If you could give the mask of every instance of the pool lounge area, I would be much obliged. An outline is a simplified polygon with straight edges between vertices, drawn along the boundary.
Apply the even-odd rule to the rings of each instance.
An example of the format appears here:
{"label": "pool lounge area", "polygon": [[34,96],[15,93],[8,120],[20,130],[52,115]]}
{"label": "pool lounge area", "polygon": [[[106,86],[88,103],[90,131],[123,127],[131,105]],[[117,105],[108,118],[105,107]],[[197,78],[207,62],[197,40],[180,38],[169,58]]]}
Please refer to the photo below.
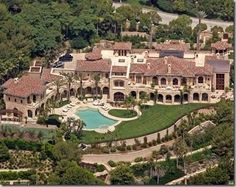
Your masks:
{"label": "pool lounge area", "polygon": [[94,108],[90,108],[89,107],[85,108],[81,108],[76,111],[75,115],[76,115],[82,120],[83,120],[86,125],[84,129],[87,130],[104,129],[106,129],[111,126],[115,125],[118,121],[108,118],[101,114],[98,109]]}

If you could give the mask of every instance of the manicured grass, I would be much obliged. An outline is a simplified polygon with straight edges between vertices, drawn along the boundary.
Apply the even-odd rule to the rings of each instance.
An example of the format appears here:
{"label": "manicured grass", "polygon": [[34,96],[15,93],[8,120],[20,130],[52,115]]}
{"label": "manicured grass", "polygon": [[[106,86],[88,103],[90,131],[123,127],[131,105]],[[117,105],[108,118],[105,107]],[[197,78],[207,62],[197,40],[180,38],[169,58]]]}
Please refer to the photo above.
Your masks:
{"label": "manicured grass", "polygon": [[117,126],[115,131],[111,133],[103,134],[97,133],[94,131],[84,131],[81,137],[81,141],[88,143],[103,142],[111,140],[117,140],[137,137],[157,132],[170,126],[183,116],[195,110],[209,106],[209,104],[187,104],[185,105],[156,105],[143,110],[142,112],[142,116],[135,120],[123,122]]}
{"label": "manicured grass", "polygon": [[121,109],[123,110],[117,109],[112,109],[111,111],[110,109],[108,113],[113,116],[123,118],[131,118],[137,116],[137,112],[133,110]]}

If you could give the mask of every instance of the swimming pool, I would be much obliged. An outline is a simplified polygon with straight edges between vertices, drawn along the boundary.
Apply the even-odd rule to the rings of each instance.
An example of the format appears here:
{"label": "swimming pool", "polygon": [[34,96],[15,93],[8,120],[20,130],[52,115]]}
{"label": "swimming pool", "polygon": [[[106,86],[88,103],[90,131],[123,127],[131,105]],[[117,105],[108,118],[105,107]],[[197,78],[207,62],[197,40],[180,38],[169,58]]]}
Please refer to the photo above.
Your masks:
{"label": "swimming pool", "polygon": [[100,113],[97,109],[89,108],[84,108],[86,109],[81,109],[76,112],[75,114],[80,117],[81,121],[82,119],[85,124],[86,124],[85,129],[93,129],[104,128],[108,126],[114,125],[117,121],[110,119],[106,117],[101,114]]}

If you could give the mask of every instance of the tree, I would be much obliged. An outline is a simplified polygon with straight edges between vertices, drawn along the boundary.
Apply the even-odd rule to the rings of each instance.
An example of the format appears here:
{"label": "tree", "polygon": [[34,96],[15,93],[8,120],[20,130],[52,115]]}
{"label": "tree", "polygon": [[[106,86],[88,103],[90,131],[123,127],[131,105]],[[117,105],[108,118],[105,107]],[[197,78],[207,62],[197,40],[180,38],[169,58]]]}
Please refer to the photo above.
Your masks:
{"label": "tree", "polygon": [[4,162],[10,159],[10,155],[9,151],[7,147],[4,143],[0,143],[0,162]]}
{"label": "tree", "polygon": [[95,75],[94,73],[93,80],[94,78],[95,88],[95,92],[96,98],[97,100],[98,92],[98,84],[100,80],[100,75],[96,73]]}
{"label": "tree", "polygon": [[79,81],[80,94],[80,98],[82,101],[83,95],[83,84],[84,74],[83,73],[79,73],[79,74],[75,76],[75,80]]}
{"label": "tree", "polygon": [[233,25],[229,25],[231,26],[226,27],[225,31],[229,33],[233,33],[234,29]]}
{"label": "tree", "polygon": [[81,154],[76,144],[65,142],[59,141],[61,142],[56,143],[52,150],[53,157],[58,161],[65,159],[69,160],[73,160],[77,162],[79,162],[81,157]]}
{"label": "tree", "polygon": [[200,47],[200,34],[202,30],[201,29],[201,23],[202,19],[203,19],[207,16],[205,12],[203,11],[198,11],[196,14],[197,17],[199,21],[198,25],[197,40],[197,53],[199,53]]}
{"label": "tree", "polygon": [[63,73],[65,72],[61,73],[61,75],[63,75],[67,84],[67,93],[68,91],[67,95],[67,99],[69,102],[70,98],[70,94],[71,86],[74,81],[74,74],[72,73]]}
{"label": "tree", "polygon": [[171,21],[169,24],[171,35],[170,37],[173,39],[181,39],[185,38],[186,39],[190,37],[192,33],[192,29],[191,27],[192,21],[189,17],[185,15],[181,15],[176,19]]}
{"label": "tree", "polygon": [[73,161],[63,160],[62,160],[58,162],[54,172],[50,174],[48,181],[49,184],[58,185],[93,185],[98,184],[100,185],[104,183],[100,180],[94,177],[94,175],[90,172],[88,170],[84,169],[77,165],[77,163]]}
{"label": "tree", "polygon": [[184,139],[180,138],[177,140],[176,141],[173,146],[173,150],[176,156],[176,167],[180,166],[179,165],[178,163],[179,159],[182,159],[183,163],[183,169],[185,173],[185,155],[188,151],[188,148],[186,143]]}
{"label": "tree", "polygon": [[53,84],[56,88],[56,97],[55,95],[56,99],[59,99],[60,94],[59,89],[60,91],[60,87],[65,83],[60,79],[57,79],[57,80],[53,82]]}
{"label": "tree", "polygon": [[134,184],[134,176],[130,167],[126,165],[119,165],[121,166],[117,166],[114,170],[111,171],[110,176],[110,180],[112,185],[129,185]]}

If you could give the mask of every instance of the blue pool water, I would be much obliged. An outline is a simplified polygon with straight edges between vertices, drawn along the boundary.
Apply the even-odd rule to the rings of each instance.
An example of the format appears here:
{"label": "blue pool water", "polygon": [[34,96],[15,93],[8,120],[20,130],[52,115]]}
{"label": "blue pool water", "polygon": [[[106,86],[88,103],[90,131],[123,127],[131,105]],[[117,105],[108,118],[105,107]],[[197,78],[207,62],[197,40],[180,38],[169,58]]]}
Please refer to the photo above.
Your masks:
{"label": "blue pool water", "polygon": [[101,128],[106,126],[110,126],[116,123],[117,121],[110,119],[106,117],[101,114],[100,113],[97,109],[87,108],[88,109],[78,110],[76,113],[77,117],[78,115],[82,121],[86,124],[85,129],[96,129]]}

